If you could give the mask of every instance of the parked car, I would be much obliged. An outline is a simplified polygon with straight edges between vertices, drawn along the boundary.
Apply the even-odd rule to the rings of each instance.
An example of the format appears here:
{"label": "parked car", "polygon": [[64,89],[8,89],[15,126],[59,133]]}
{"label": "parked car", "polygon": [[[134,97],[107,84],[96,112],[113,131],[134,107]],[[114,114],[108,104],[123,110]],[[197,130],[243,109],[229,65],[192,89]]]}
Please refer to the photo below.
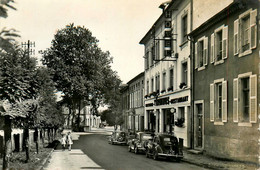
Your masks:
{"label": "parked car", "polygon": [[150,157],[151,156],[156,160],[160,157],[164,157],[172,160],[173,158],[177,161],[180,161],[183,157],[183,150],[182,152],[183,147],[183,143],[178,141],[177,137],[173,135],[165,134],[159,134],[154,137],[153,140],[148,143],[146,153],[146,157]]}
{"label": "parked car", "polygon": [[112,132],[112,135],[108,137],[108,143],[113,144],[111,145],[116,144],[125,144],[125,145],[127,144],[126,139],[126,133],[122,131],[116,131]]}
{"label": "parked car", "polygon": [[153,139],[154,134],[153,133],[143,132],[138,132],[135,139],[133,139],[128,143],[129,147],[128,145],[128,150],[129,152],[134,151],[136,154],[140,152],[146,152],[148,142]]}
{"label": "parked car", "polygon": [[126,138],[126,139],[128,146],[130,141],[131,143],[132,139],[135,139],[136,137],[136,133],[135,133],[132,131],[131,131],[127,133]]}

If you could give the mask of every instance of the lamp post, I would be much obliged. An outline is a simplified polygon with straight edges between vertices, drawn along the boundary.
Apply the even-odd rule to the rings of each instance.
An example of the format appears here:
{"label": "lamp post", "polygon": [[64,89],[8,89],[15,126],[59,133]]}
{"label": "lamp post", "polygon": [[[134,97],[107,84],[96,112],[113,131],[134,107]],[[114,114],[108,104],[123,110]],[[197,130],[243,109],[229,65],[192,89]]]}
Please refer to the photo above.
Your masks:
{"label": "lamp post", "polygon": [[[91,131],[92,121],[92,113],[93,109],[91,107],[90,112],[90,120],[89,124],[90,122],[89,127],[89,131]],[[92,94],[89,94],[88,97],[88,98],[90,102],[93,98]]]}

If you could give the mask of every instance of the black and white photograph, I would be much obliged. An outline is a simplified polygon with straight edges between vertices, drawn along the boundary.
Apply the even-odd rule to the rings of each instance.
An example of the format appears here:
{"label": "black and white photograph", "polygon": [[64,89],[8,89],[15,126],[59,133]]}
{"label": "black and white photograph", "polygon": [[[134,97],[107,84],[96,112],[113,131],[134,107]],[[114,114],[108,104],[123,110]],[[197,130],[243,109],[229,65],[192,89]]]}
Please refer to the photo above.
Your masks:
{"label": "black and white photograph", "polygon": [[48,0],[0,0],[0,170],[78,170],[82,169],[95,170],[198,170],[216,169],[239,170],[260,170],[260,0]]}

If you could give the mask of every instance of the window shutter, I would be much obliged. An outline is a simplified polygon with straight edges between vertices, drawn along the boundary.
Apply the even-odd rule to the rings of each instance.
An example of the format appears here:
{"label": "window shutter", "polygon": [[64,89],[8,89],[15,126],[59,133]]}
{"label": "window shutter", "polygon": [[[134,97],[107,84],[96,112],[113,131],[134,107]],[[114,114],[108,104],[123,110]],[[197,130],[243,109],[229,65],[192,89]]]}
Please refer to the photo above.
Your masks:
{"label": "window shutter", "polygon": [[227,122],[227,81],[223,81],[222,84],[222,122]]}
{"label": "window shutter", "polygon": [[250,36],[251,40],[250,45],[251,45],[251,49],[252,49],[256,48],[257,40],[257,27],[256,23],[257,9],[256,9],[250,12],[250,31],[251,35]]}
{"label": "window shutter", "polygon": [[223,37],[222,50],[223,48],[222,53],[222,58],[225,59],[228,57],[228,26],[225,26],[223,29]]}
{"label": "window shutter", "polygon": [[249,104],[250,116],[250,122],[252,123],[256,123],[257,121],[257,76],[255,75],[251,75],[250,78],[250,100]]}
{"label": "window shutter", "polygon": [[237,78],[233,80],[233,120],[234,122],[238,122],[238,80]]}
{"label": "window shutter", "polygon": [[211,57],[211,63],[214,63],[215,59],[214,46],[214,41],[215,39],[214,34],[215,33],[211,34],[211,54],[210,59]]}
{"label": "window shutter", "polygon": [[239,46],[238,43],[239,37],[238,39],[239,34],[238,36],[239,28],[239,21],[238,23],[239,20],[238,19],[234,21],[234,50],[233,48],[234,52],[234,55],[237,55],[238,54],[238,50]]}
{"label": "window shutter", "polygon": [[205,37],[203,43],[204,41],[204,48],[203,61],[203,65],[206,66],[208,62],[208,37]]}
{"label": "window shutter", "polygon": [[198,57],[197,50],[198,52],[197,45],[197,41],[195,44],[195,69],[199,68],[198,67]]}
{"label": "window shutter", "polygon": [[214,122],[214,84],[210,84],[210,121],[213,122]]}

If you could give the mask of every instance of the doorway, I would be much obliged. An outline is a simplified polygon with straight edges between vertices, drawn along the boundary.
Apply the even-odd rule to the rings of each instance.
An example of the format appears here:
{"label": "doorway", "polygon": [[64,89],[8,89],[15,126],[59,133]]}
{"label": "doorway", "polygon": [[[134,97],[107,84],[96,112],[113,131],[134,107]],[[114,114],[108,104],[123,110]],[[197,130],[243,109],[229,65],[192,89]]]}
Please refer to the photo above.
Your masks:
{"label": "doorway", "polygon": [[195,123],[194,121],[195,125],[194,126],[195,130],[194,128],[195,132],[194,130],[195,136],[195,141],[194,145],[195,144],[194,148],[197,149],[201,149],[199,150],[203,149],[204,131],[204,114],[203,116],[204,111],[203,107],[203,103],[196,103],[195,106],[195,113],[194,117]]}

